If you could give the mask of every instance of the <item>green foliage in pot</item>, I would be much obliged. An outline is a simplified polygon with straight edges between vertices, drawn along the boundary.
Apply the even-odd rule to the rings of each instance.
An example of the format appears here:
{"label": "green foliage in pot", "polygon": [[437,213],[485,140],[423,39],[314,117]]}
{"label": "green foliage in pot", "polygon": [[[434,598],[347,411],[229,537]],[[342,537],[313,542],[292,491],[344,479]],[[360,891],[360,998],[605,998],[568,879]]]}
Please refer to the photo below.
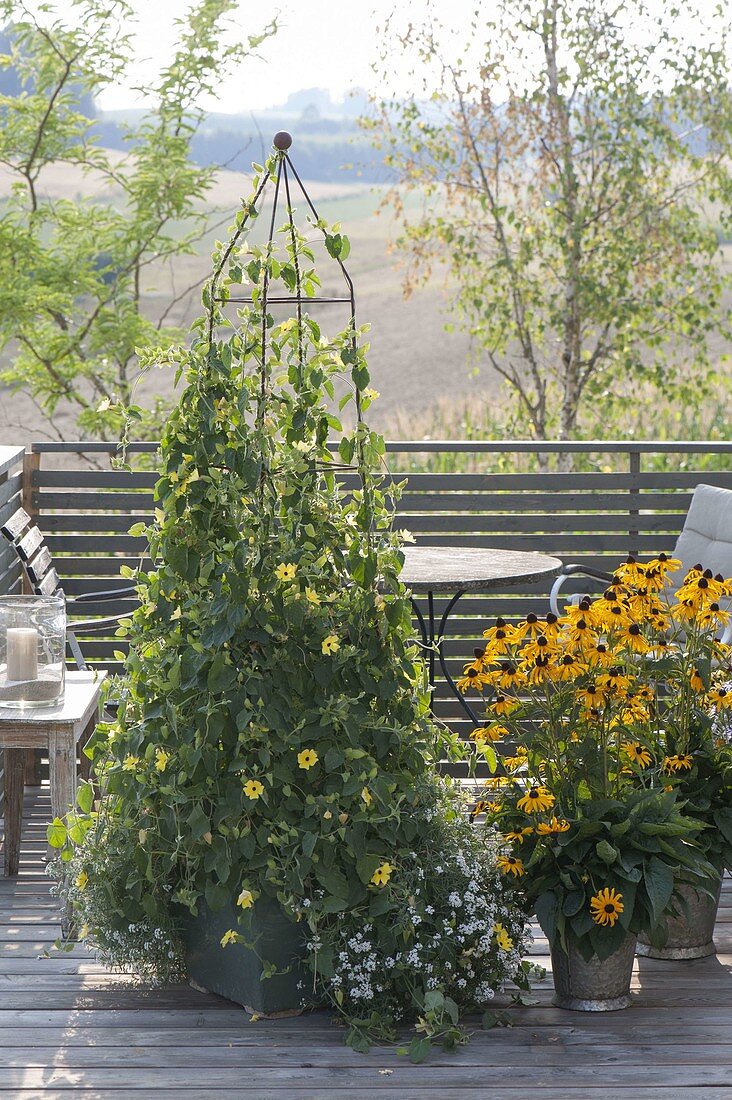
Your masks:
{"label": "green foliage in pot", "polygon": [[[567,607],[564,616],[530,617],[514,626],[500,622],[486,630],[486,647],[465,670],[462,688],[493,686],[498,692],[488,703],[489,724],[475,735],[495,769],[490,800],[480,802],[490,825],[498,825],[511,848],[501,861],[504,871],[523,885],[528,902],[552,943],[575,937],[585,957],[609,957],[627,933],[645,933],[655,945],[665,937],[665,920],[677,886],[686,880],[703,889],[717,877],[728,853],[729,773],[722,765],[728,747],[712,744],[713,714],[729,702],[723,689],[709,690],[709,671],[713,661],[728,660],[729,651],[714,636],[725,616],[718,602],[732,587],[694,568],[674,594],[669,576],[681,563],[662,556],[642,566],[632,559],[620,565],[602,597]],[[519,742],[512,755],[498,760],[491,743],[504,737]]]}
{"label": "green foliage in pot", "polygon": [[[268,297],[311,297],[319,285],[312,246],[289,215],[270,246],[248,242],[245,231],[259,213],[260,196],[282,162],[275,154],[256,178],[253,198],[243,204],[227,244],[218,246],[192,345],[175,356],[187,385],[163,437],[155,523],[147,531],[154,568],[137,576],[141,602],[131,621],[127,681],[116,724],[100,733],[94,750],[104,793],[99,807],[66,823],[55,822],[52,838],[70,865],[66,889],[105,957],[165,973],[177,966],[175,923],[180,907],[237,905],[242,921],[223,936],[222,946],[247,940],[247,918],[260,896],[276,899],[293,919],[308,921],[316,996],[335,974],[338,936],[370,922],[387,931],[404,899],[404,883],[419,847],[420,814],[447,813],[429,783],[436,759],[457,750],[430,720],[422,663],[413,642],[409,597],[399,579],[404,554],[392,529],[392,489],[380,483],[384,441],[366,427],[362,415],[372,399],[362,335],[352,323],[329,339],[299,301],[294,315],[277,322]],[[484,929],[493,989],[515,972],[524,923],[501,906]],[[348,239],[318,220],[309,229],[337,262],[347,255]],[[500,961],[491,936],[501,913],[517,948]],[[436,948],[436,981],[415,998],[412,1016],[444,987]],[[332,410],[342,389],[341,409],[356,408],[352,427],[344,430]],[[98,881],[110,850],[116,855],[113,873]],[[149,956],[162,928],[172,930],[165,944]],[[333,990],[333,1000],[352,1016],[354,1007]],[[334,432],[341,434],[336,456],[327,443]]]}

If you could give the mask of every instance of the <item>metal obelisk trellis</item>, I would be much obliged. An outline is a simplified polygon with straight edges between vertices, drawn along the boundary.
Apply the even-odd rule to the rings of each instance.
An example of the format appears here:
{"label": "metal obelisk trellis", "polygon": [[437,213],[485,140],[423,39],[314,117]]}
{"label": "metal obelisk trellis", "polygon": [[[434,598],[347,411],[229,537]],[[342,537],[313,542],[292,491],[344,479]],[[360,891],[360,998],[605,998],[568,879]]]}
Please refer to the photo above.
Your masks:
{"label": "metal obelisk trellis", "polygon": [[[355,352],[357,345],[355,295],[354,284],[341,258],[334,255],[347,287],[347,294],[342,296],[332,295],[303,296],[300,270],[295,245],[295,228],[290,186],[290,176],[296,182],[317,224],[321,220],[318,212],[289,156],[292,138],[288,132],[280,131],[272,138],[277,157],[277,164],[274,182],[274,195],[266,247],[268,258],[272,253],[279,200],[282,187],[285,193],[287,209],[287,220],[292,241],[297,293],[290,295],[269,295],[269,271],[266,266],[263,279],[261,300],[262,326],[261,344],[263,364],[266,357],[267,325],[267,304],[294,304],[300,334],[302,330],[303,306],[321,305],[339,303],[348,305],[350,313],[352,347]],[[231,253],[241,236],[259,200],[271,179],[269,171],[266,171],[247,209],[247,215],[242,221],[239,232],[233,237],[223,255],[211,283],[211,300],[220,304],[251,304],[252,298],[234,296],[216,297],[218,280]],[[357,423],[362,424],[362,403],[359,388],[355,386],[355,406]],[[209,338],[213,339],[213,310]],[[364,493],[369,493],[361,470]],[[338,463],[333,463],[330,468],[347,468]],[[359,437],[356,448],[361,452],[362,442]],[[265,385],[264,369],[261,384]],[[299,358],[302,367],[302,352]]]}

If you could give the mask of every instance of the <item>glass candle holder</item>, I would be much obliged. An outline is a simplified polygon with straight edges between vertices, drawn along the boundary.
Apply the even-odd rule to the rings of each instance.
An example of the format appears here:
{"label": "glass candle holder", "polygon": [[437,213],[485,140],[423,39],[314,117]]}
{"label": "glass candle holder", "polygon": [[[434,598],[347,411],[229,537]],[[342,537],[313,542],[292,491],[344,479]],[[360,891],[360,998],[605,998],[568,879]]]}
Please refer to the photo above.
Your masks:
{"label": "glass candle holder", "polygon": [[52,707],[63,702],[65,678],[66,616],[64,597],[7,595],[0,597],[0,707],[21,708]]}

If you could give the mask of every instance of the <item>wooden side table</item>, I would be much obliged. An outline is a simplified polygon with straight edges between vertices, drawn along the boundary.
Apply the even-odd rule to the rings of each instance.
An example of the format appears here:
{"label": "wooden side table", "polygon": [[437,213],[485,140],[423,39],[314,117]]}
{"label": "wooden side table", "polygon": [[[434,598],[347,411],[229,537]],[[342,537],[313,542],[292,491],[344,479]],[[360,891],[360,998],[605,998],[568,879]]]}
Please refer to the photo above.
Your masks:
{"label": "wooden side table", "polygon": [[[77,744],[82,750],[98,722],[100,693],[107,672],[80,671],[67,673],[64,703],[58,707],[30,709],[0,708],[0,747],[5,753],[4,773],[5,777],[5,853],[4,864],[5,876],[18,874],[24,788],[25,759],[27,749],[44,748],[48,749],[52,817],[63,817],[73,806],[76,794],[77,773],[76,762]],[[89,762],[82,752],[80,769],[82,776],[89,777]]]}

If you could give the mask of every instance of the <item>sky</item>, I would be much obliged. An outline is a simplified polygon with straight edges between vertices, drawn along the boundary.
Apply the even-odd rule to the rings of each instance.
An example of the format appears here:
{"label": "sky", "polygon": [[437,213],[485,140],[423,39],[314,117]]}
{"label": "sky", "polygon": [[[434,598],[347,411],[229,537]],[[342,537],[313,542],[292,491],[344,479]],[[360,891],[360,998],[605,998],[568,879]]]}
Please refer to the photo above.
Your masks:
{"label": "sky", "polygon": [[[275,37],[261,45],[261,59],[250,59],[222,84],[217,97],[202,104],[206,109],[235,113],[261,110],[284,103],[290,93],[304,88],[319,87],[328,90],[335,101],[340,101],[353,88],[379,89],[371,66],[378,56],[384,20],[397,8],[401,25],[412,19],[418,23],[428,10],[431,0],[258,0],[240,0],[234,17],[244,36],[260,29],[276,13],[281,27]],[[105,111],[141,105],[132,90],[155,76],[166,61],[175,38],[174,21],[188,9],[190,0],[129,0],[138,17],[135,50],[137,60],[125,85],[104,90],[98,103]],[[433,0],[440,19],[456,28],[467,28],[476,6],[488,17],[495,6],[494,0]],[[411,90],[406,64],[401,73],[397,55],[392,71],[390,92],[406,96]],[[61,16],[72,16],[75,0],[56,0],[54,5]],[[695,0],[701,9],[711,11],[720,0]],[[649,0],[650,8],[663,8],[670,0]],[[688,34],[694,35],[693,21],[689,20]],[[681,13],[689,6],[681,0]]]}
{"label": "sky", "polygon": [[[206,108],[234,112],[265,109],[283,102],[291,92],[315,86],[327,89],[335,100],[340,101],[352,87],[373,87],[374,81],[371,65],[377,55],[379,40],[377,29],[394,7],[397,0],[266,0],[262,3],[241,0],[235,19],[246,33],[256,32],[276,12],[281,27],[276,36],[261,47],[262,61],[252,59],[223,84],[217,103],[207,102]],[[174,22],[189,6],[185,0],[130,0],[138,15],[136,54],[147,61],[136,64],[130,85],[143,83],[146,74],[158,71],[174,38]],[[134,106],[134,96],[129,87],[118,87],[102,93],[99,104],[104,110]],[[416,18],[427,9],[427,0],[398,0],[401,13],[413,8]],[[476,0],[451,0],[451,7],[458,18],[474,8]],[[55,6],[64,16],[73,12],[73,0],[59,0]],[[406,80],[399,92],[409,91]]]}

